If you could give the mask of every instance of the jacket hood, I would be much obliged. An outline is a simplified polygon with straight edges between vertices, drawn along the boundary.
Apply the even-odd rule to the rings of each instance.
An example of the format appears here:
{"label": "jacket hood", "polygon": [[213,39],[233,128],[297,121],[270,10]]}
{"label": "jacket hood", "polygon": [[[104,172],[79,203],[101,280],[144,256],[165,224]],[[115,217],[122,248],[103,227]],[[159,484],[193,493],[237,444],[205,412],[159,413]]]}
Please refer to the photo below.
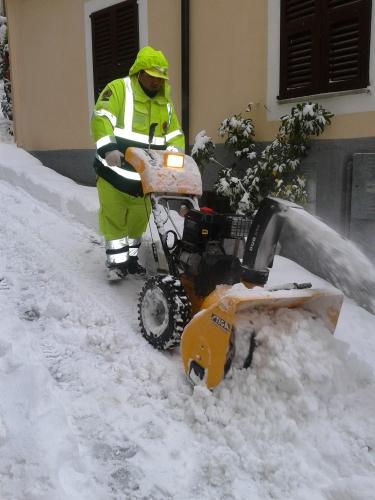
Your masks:
{"label": "jacket hood", "polygon": [[138,53],[135,61],[129,71],[129,76],[135,75],[141,71],[146,69],[155,68],[162,72],[168,79],[168,62],[166,58],[162,52],[153,48],[150,46],[146,46],[141,49]]}

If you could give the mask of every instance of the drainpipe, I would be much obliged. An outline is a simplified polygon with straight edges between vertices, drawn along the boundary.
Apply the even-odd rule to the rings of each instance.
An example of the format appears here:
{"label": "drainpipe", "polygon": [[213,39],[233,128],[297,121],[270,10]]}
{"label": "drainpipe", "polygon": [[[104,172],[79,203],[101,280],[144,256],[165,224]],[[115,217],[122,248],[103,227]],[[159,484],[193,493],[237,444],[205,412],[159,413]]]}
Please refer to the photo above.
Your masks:
{"label": "drainpipe", "polygon": [[190,116],[189,111],[189,88],[190,46],[190,32],[189,28],[190,24],[190,0],[181,0],[181,82],[182,98],[181,102],[182,106],[182,128],[185,134],[186,146],[186,151],[188,154],[190,150],[189,139]]}

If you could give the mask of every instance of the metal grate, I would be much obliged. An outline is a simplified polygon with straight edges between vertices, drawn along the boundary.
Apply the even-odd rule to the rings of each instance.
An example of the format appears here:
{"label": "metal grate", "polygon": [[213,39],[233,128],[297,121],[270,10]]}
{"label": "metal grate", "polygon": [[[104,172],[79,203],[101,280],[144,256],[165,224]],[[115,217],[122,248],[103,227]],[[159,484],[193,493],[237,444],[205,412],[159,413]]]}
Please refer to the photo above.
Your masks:
{"label": "metal grate", "polygon": [[232,215],[234,216],[226,216],[226,224],[225,237],[232,239],[241,239],[247,237],[249,232],[252,221],[252,219],[242,216]]}

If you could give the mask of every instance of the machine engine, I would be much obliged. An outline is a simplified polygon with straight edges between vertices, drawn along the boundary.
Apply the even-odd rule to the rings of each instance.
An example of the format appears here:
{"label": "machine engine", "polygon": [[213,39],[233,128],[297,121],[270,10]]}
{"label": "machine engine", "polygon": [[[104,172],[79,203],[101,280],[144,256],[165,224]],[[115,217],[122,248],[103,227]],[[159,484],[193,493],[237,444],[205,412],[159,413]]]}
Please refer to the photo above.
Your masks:
{"label": "machine engine", "polygon": [[176,256],[178,264],[182,271],[193,283],[194,291],[197,296],[206,296],[215,289],[216,285],[223,284],[232,285],[241,281],[242,271],[242,257],[244,249],[244,238],[248,235],[252,220],[242,216],[207,213],[197,210],[190,210],[185,216],[183,235],[180,241]]}

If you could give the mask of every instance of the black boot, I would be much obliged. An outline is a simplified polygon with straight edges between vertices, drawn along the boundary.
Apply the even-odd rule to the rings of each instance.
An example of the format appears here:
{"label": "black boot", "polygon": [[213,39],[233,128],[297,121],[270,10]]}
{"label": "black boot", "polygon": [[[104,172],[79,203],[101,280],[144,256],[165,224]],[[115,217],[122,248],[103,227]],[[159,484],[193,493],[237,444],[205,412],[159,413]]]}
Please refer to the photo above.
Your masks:
{"label": "black boot", "polygon": [[117,264],[106,264],[107,270],[107,277],[108,281],[118,281],[125,278],[128,273],[128,265],[126,261],[125,263]]}
{"label": "black boot", "polygon": [[140,265],[138,261],[138,257],[134,256],[130,256],[127,262],[127,269],[129,274],[135,274],[140,276],[144,276],[146,275],[146,271],[144,267]]}

